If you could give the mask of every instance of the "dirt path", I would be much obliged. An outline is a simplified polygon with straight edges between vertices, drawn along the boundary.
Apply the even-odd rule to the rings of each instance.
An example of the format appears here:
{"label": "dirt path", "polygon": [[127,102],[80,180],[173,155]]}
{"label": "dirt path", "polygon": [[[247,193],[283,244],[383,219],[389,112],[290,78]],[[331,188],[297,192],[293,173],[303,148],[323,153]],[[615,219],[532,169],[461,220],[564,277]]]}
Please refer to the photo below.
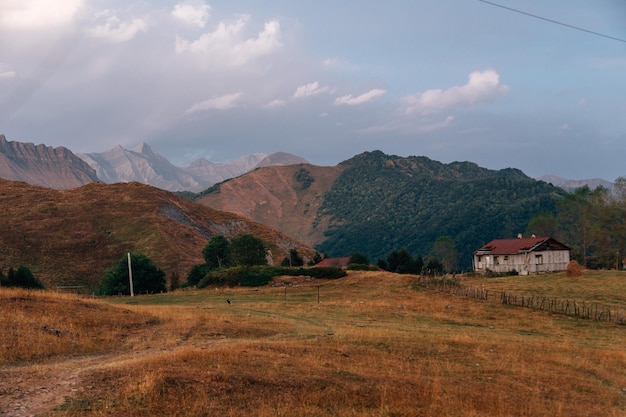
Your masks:
{"label": "dirt path", "polygon": [[22,417],[39,415],[48,412],[64,402],[66,397],[72,397],[85,388],[81,382],[81,375],[107,363],[113,360],[111,356],[97,356],[70,360],[52,364],[13,368],[0,371],[0,416]]}
{"label": "dirt path", "polygon": [[[67,398],[78,398],[86,391],[99,389],[89,384],[90,378],[95,372],[112,367],[118,368],[139,360],[143,360],[155,356],[170,354],[178,350],[199,345],[195,344],[183,345],[166,349],[151,349],[140,352],[128,352],[84,357],[60,361],[52,364],[32,365],[0,369],[0,417],[24,417],[44,415],[65,402]],[[204,348],[237,342],[225,339],[212,341],[202,344]]]}

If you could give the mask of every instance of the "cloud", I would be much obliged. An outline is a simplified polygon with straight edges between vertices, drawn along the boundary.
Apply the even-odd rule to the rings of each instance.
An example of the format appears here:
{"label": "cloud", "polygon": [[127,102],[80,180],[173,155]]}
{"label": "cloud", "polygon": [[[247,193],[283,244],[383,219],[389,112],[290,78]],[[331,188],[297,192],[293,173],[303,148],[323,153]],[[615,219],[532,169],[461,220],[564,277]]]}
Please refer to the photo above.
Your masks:
{"label": "cloud", "polygon": [[493,70],[471,72],[467,85],[450,87],[448,90],[434,89],[428,90],[424,92],[404,97],[405,108],[406,114],[415,113],[426,114],[453,107],[464,106],[468,107],[481,102],[486,102],[494,100],[499,97],[507,94],[509,90],[508,86],[500,83],[499,78],[499,74]]}
{"label": "cloud", "polygon": [[14,71],[3,71],[5,72],[0,72],[0,79],[5,79],[12,78],[16,76],[16,72]]}
{"label": "cloud", "polygon": [[175,5],[172,11],[172,15],[186,23],[200,28],[204,28],[209,17],[211,7],[207,4],[200,0],[191,0]]}
{"label": "cloud", "polygon": [[286,104],[287,103],[283,100],[277,99],[268,103],[263,107],[268,108],[275,108],[284,107]]}
{"label": "cloud", "polygon": [[118,16],[114,15],[108,10],[96,14],[94,19],[103,22],[92,27],[87,28],[85,31],[88,35],[92,37],[110,41],[116,43],[120,43],[128,41],[135,37],[135,35],[141,31],[146,31],[147,25],[142,19],[136,18],[123,22]]}
{"label": "cloud", "polygon": [[186,110],[185,114],[191,114],[196,113],[201,111],[212,110],[226,110],[238,107],[238,103],[239,99],[244,95],[241,91],[236,93],[229,94],[216,97],[196,103]]}
{"label": "cloud", "polygon": [[326,86],[320,88],[318,81],[297,87],[296,91],[294,92],[293,97],[295,99],[315,96],[325,92],[329,92],[330,88]]}
{"label": "cloud", "polygon": [[71,22],[84,4],[84,0],[65,0],[61,1],[41,0],[2,0],[0,3],[0,27],[7,29],[32,30],[45,29],[62,26]]}
{"label": "cloud", "polygon": [[242,65],[258,57],[271,54],[281,47],[281,31],[279,22],[274,20],[265,23],[263,30],[254,37],[246,37],[244,31],[250,18],[249,14],[240,17],[233,23],[220,22],[214,31],[203,34],[195,41],[186,40],[178,35],[176,39],[176,53],[188,52],[208,55],[213,62],[223,62],[235,65]]}
{"label": "cloud", "polygon": [[369,91],[356,97],[352,97],[352,95],[347,95],[336,98],[334,105],[357,105],[365,103],[373,100],[377,98],[386,94],[387,90],[383,89],[373,89]]}

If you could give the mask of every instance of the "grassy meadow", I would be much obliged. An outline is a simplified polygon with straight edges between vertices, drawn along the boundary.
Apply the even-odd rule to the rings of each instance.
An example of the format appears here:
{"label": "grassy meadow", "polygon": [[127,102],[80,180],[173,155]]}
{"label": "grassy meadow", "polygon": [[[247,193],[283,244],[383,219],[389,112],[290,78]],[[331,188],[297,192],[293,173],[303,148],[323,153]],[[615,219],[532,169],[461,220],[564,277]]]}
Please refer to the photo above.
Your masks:
{"label": "grassy meadow", "polygon": [[[580,319],[438,293],[414,285],[414,277],[381,272],[354,272],[339,280],[298,281],[295,285],[254,288],[209,288],[202,290],[185,290],[159,295],[94,300],[68,294],[0,289],[0,415],[85,416],[371,416],[626,416],[626,326]],[[561,274],[490,279],[471,278],[472,284],[483,283],[491,290],[532,291],[541,295],[611,303],[626,307],[626,276],[605,270],[570,279]]]}

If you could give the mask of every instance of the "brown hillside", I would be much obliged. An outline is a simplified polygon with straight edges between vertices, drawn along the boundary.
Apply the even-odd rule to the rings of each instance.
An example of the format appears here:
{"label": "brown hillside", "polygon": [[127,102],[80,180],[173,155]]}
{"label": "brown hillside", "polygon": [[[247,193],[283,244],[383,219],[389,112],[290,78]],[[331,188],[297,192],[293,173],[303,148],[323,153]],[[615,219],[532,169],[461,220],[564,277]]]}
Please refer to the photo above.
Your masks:
{"label": "brown hillside", "polygon": [[0,269],[4,270],[21,265],[29,267],[47,286],[80,284],[94,287],[102,277],[103,272],[129,252],[146,254],[170,277],[172,273],[178,273],[183,280],[192,265],[202,262],[202,248],[212,236],[219,234],[231,237],[239,233],[251,233],[263,240],[270,249],[275,263],[279,263],[293,247],[309,259],[314,252],[297,241],[268,227],[237,215],[216,210],[188,200],[166,191],[138,183],[122,183],[112,184],[92,183],[76,189],[60,191],[37,187],[18,182],[0,180]]}
{"label": "brown hillside", "polygon": [[324,239],[324,232],[328,226],[328,218],[318,216],[318,209],[323,200],[323,194],[330,189],[342,170],[340,166],[324,167],[307,164],[266,167],[258,169],[223,183],[214,191],[198,199],[199,203],[221,210],[239,214],[288,234],[311,246],[321,243]]}

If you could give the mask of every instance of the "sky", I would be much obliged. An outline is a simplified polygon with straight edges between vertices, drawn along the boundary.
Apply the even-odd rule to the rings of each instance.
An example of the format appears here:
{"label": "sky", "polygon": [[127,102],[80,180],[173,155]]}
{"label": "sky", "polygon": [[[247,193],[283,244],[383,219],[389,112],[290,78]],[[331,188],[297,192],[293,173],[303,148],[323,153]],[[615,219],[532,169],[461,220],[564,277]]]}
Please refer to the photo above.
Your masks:
{"label": "sky", "polygon": [[255,153],[289,152],[318,165],[332,166],[365,151],[379,150],[398,156],[425,156],[440,162],[469,161],[490,169],[517,168],[533,178],[550,173],[570,179],[602,178],[611,181],[626,174],[626,7],[625,0],[395,0],[379,1],[243,0],[0,0],[0,131],[8,140],[66,147],[75,152],[103,152],[120,145],[128,149],[144,142],[176,165],[185,167],[200,156],[216,163]]}

